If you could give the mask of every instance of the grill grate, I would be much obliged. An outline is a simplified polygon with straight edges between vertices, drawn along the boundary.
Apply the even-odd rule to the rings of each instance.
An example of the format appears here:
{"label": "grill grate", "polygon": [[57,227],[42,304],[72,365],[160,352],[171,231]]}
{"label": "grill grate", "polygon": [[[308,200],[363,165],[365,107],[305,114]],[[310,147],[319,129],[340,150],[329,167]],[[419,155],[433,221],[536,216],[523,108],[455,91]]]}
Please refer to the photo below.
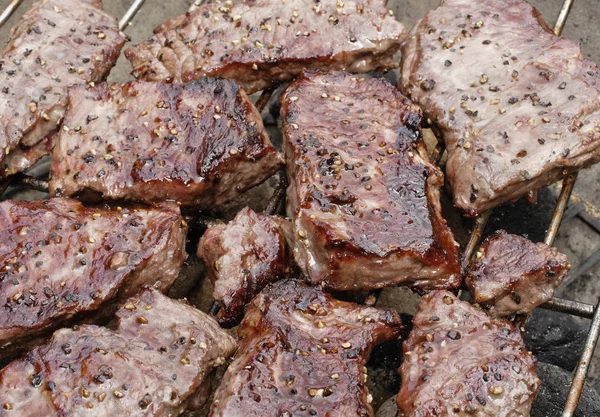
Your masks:
{"label": "grill grate", "polygon": [[[586,303],[558,298],[554,299],[540,307],[592,320],[583,351],[578,365],[574,373],[562,416],[567,417],[572,417],[577,407],[585,381],[590,362],[600,336],[600,302],[595,306]],[[600,221],[586,213],[582,205],[576,204],[566,209],[577,178],[577,173],[569,175],[564,179],[551,222],[546,233],[544,242],[549,245],[553,244],[561,224],[565,220],[577,216],[594,228],[600,233]],[[463,269],[467,266],[480,242],[486,225],[491,213],[491,209],[476,218],[473,229],[463,254]],[[0,183],[0,196],[8,186],[14,183],[47,192],[47,182],[22,175],[16,175]],[[285,174],[281,173],[280,181],[267,207],[267,212],[274,214],[285,196],[286,179]],[[125,30],[130,26],[133,19],[147,0],[134,0],[129,8],[119,22],[120,29]],[[560,36],[575,0],[565,0],[554,27],[555,34]],[[0,15],[0,28],[4,25],[24,0],[12,0]],[[599,250],[581,265],[573,270],[569,276],[573,279],[582,274],[600,258]],[[267,104],[273,93],[273,89],[263,91],[255,104],[261,112]],[[433,152],[432,161],[437,164],[442,158],[444,151],[443,145],[440,141]],[[189,10],[193,11],[203,4],[205,0],[193,0]]]}

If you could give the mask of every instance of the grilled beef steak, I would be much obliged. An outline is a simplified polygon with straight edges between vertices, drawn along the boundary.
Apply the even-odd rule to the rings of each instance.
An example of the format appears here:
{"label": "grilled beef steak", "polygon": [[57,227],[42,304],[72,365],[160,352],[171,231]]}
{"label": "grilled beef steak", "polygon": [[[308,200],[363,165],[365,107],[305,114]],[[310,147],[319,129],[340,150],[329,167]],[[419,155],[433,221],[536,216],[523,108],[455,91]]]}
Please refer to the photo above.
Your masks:
{"label": "grilled beef steak", "polygon": [[298,264],[311,282],[333,290],[371,289],[400,284],[409,284],[420,289],[456,287],[459,282],[457,245],[441,214],[439,189],[443,182],[443,174],[428,161],[420,130],[421,116],[420,111],[384,79],[364,79],[342,72],[323,73],[307,71],[287,89],[282,97],[281,115],[284,132],[284,141],[290,185],[288,189],[288,214],[294,217],[295,246],[294,255]]}
{"label": "grilled beef steak", "polygon": [[155,202],[171,199],[203,209],[208,209],[226,202],[248,189],[264,181],[279,169],[283,161],[272,145],[259,114],[245,93],[230,80],[204,78],[198,81],[183,85],[149,83],[136,81],[125,84],[104,84],[93,87],[80,87],[70,90],[68,110],[53,153],[50,189],[52,194],[67,196],[84,193],[100,194],[105,198]]}
{"label": "grilled beef steak", "polygon": [[560,284],[570,268],[567,257],[555,248],[550,247],[544,243],[534,243],[524,237],[503,233],[496,233],[484,241],[476,255],[476,259],[470,267],[465,280],[474,301],[490,309],[491,313],[498,316],[507,316],[514,313],[521,314],[529,313],[538,306],[552,299],[555,290]]}
{"label": "grilled beef steak", "polygon": [[366,362],[371,350],[376,344],[397,338],[402,328],[399,317],[395,312],[385,311],[336,300],[318,288],[310,288],[296,281],[284,280],[270,285],[252,301],[238,331],[242,338],[239,350],[215,395],[210,417],[231,417],[254,416],[268,417],[295,416],[374,416],[366,384]]}
{"label": "grilled beef steak", "polygon": [[306,67],[344,69],[351,72],[362,73],[393,68],[397,66],[393,58],[405,36],[404,28],[386,8],[383,0],[353,0],[344,2],[337,0],[324,0],[317,2],[310,0],[249,0],[233,4],[210,3],[200,6],[198,10],[172,19],[156,29],[153,38],[127,50],[125,54],[132,63],[134,77],[150,81],[186,82],[206,76],[220,76],[234,80],[249,93],[292,80]]}
{"label": "grilled beef steak", "polygon": [[535,396],[540,384],[535,372],[536,359],[525,349],[520,331],[511,323],[502,319],[494,319],[446,291],[435,291],[424,297],[413,320],[413,329],[409,337],[404,343],[404,357],[401,369],[402,387],[397,399],[400,417],[469,416],[476,415],[482,417],[528,417]]}
{"label": "grilled beef steak", "polygon": [[[31,166],[36,161],[31,159],[24,165],[20,165],[13,160],[5,163],[5,158],[14,150],[25,152],[27,148],[35,146],[57,130],[67,105],[67,88],[74,85],[102,81],[114,65],[126,40],[125,34],[121,33],[114,18],[103,12],[101,0],[41,0],[34,3],[11,31],[9,41],[0,53],[0,177]],[[47,148],[42,154],[36,153],[38,159],[47,153]],[[38,146],[37,151],[44,149]]]}
{"label": "grilled beef steak", "polygon": [[220,309],[216,317],[220,324],[228,326],[236,324],[243,314],[245,306],[268,284],[276,281],[290,274],[292,269],[291,262],[291,245],[287,244],[291,236],[291,224],[283,218],[258,214],[246,207],[236,215],[234,220],[227,224],[221,224],[210,227],[202,237],[198,245],[197,255],[205,261],[208,276],[214,285],[213,297],[220,303]]}
{"label": "grilled beef steak", "polygon": [[211,317],[184,303],[167,298],[155,290],[145,289],[138,295],[127,301],[117,314],[118,324],[116,331],[96,326],[85,326],[57,331],[48,343],[35,349],[24,358],[10,364],[0,372],[0,417],[26,416],[71,417],[89,415],[100,417],[127,416],[178,416],[188,407],[196,408],[204,403],[207,397],[209,376],[213,368],[223,363],[235,350],[235,340],[223,331]]}
{"label": "grilled beef steak", "polygon": [[185,258],[184,246],[186,228],[177,208],[153,209],[123,209],[119,211],[85,208],[79,202],[68,199],[52,199],[47,201],[29,202],[4,201],[0,204],[0,356],[5,357],[22,349],[37,337],[86,315],[92,314],[111,315],[116,307],[114,303],[132,295],[144,284],[150,284],[163,291],[168,290],[176,278]]}
{"label": "grilled beef steak", "polygon": [[415,26],[403,50],[402,75],[400,81],[402,91],[424,109],[425,114],[438,127],[448,152],[446,171],[455,205],[471,216],[504,202],[513,200],[553,182],[569,173],[600,160],[600,104],[598,67],[584,57],[578,43],[554,35],[536,10],[523,0],[445,0],[439,8],[431,12]]}

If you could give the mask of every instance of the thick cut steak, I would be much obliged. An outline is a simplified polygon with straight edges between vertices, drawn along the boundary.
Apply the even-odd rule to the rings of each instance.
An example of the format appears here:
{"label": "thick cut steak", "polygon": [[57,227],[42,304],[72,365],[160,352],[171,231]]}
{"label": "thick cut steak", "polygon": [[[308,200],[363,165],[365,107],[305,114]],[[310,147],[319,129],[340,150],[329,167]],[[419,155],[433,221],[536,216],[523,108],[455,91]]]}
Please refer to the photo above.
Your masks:
{"label": "thick cut steak", "polygon": [[28,202],[5,201],[0,203],[0,357],[15,353],[34,340],[59,327],[90,315],[110,316],[116,308],[115,303],[134,294],[144,284],[152,285],[162,291],[168,290],[177,276],[185,258],[185,239],[186,227],[177,207],[161,209],[122,209],[118,211],[85,208],[78,201],[67,199],[51,199],[46,201]]}
{"label": "thick cut steak", "polygon": [[270,285],[253,300],[238,331],[242,338],[239,349],[215,395],[210,417],[233,417],[256,416],[266,417],[317,416],[342,417],[356,416],[373,417],[371,398],[366,385],[366,362],[373,347],[382,342],[398,338],[402,327],[397,313],[336,300],[318,288],[310,288],[296,281],[284,280]]}
{"label": "thick cut steak", "polygon": [[460,283],[457,244],[441,213],[439,190],[443,182],[443,173],[429,162],[420,129],[421,111],[404,97],[385,78],[362,79],[344,72],[322,72],[306,71],[300,78],[289,86],[282,97],[281,117],[283,122],[284,142],[290,186],[288,190],[288,215],[294,217],[295,246],[294,253],[297,263],[311,282],[333,290],[369,289],[401,284],[408,284],[420,289],[455,287]]}
{"label": "thick cut steak", "polygon": [[213,318],[182,302],[169,299],[155,290],[146,288],[138,295],[128,300],[117,314],[118,324],[115,332],[102,327],[87,325],[57,331],[46,344],[35,349],[24,358],[10,364],[0,372],[0,416],[39,417],[72,417],[88,415],[98,417],[132,416],[157,417],[179,416],[186,408],[198,408],[206,401],[212,368],[224,363],[235,350],[235,340],[221,329]]}
{"label": "thick cut steak", "polygon": [[440,7],[430,12],[416,25],[403,49],[401,90],[424,110],[425,114],[438,129],[448,152],[446,172],[455,205],[470,215],[474,215],[543,187],[568,174],[600,160],[600,100],[598,67],[584,57],[577,42],[555,36],[535,9],[523,0],[444,0]]}
{"label": "thick cut steak", "polygon": [[70,90],[68,110],[53,153],[50,188],[51,194],[66,196],[78,194],[100,195],[104,198],[153,202],[176,200],[182,204],[208,209],[226,202],[250,188],[263,182],[280,168],[283,161],[271,143],[260,116],[244,91],[230,80],[204,78],[198,81],[182,85],[162,84],[136,81],[125,84],[103,84],[92,87],[79,87]]}
{"label": "thick cut steak", "polygon": [[413,320],[413,329],[404,344],[404,358],[400,370],[402,385],[397,401],[400,417],[428,417],[447,416],[468,417],[476,415],[482,417],[529,417],[532,403],[541,384],[535,372],[536,360],[526,349],[519,329],[506,320],[493,318],[446,291],[436,291],[425,295]]}
{"label": "thick cut steak", "polygon": [[[37,145],[57,130],[67,105],[67,90],[70,86],[102,81],[114,65],[126,40],[125,35],[119,31],[117,21],[102,10],[102,0],[41,0],[34,3],[11,31],[9,41],[0,52],[0,177],[28,168],[49,150]],[[12,151],[22,153],[35,146],[35,152],[29,152],[27,162],[5,161]]]}
{"label": "thick cut steak", "polygon": [[133,73],[137,78],[152,81],[186,82],[206,76],[220,76],[234,80],[250,93],[291,80],[307,67],[343,69],[351,72],[362,73],[393,68],[398,66],[393,58],[405,36],[404,28],[386,7],[383,0],[323,0],[316,2],[312,0],[249,0],[232,4],[210,3],[200,6],[198,10],[175,18],[158,27],[153,38],[125,51],[133,66]]}

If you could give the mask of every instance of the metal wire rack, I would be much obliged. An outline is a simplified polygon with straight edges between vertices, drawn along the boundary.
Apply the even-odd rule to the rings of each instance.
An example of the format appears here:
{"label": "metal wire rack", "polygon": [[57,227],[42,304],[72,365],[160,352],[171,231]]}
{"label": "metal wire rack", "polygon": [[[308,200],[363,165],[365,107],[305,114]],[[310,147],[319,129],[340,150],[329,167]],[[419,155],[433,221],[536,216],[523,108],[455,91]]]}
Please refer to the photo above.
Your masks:
{"label": "metal wire rack", "polygon": [[[567,417],[573,417],[581,396],[590,362],[600,336],[600,301],[596,306],[576,301],[556,298],[540,307],[592,320],[583,351],[576,369],[574,373],[562,416]],[[564,179],[551,222],[547,230],[544,241],[548,246],[553,244],[566,212],[568,217],[572,217],[571,207],[567,210],[570,197],[577,179],[577,173],[569,175]],[[476,218],[472,232],[463,253],[463,267],[467,266],[480,242],[486,225],[491,213],[491,209]],[[25,176],[17,176],[0,184],[0,195],[16,179],[22,185],[43,191],[47,191],[47,182]],[[147,0],[134,0],[119,22],[119,28],[125,31]],[[273,214],[282,201],[286,184],[285,174],[281,174],[281,179],[269,203],[266,212]],[[565,0],[554,26],[554,31],[557,36],[561,34],[575,0]],[[23,2],[23,0],[12,0],[0,15],[0,28],[4,25]],[[256,103],[257,108],[262,112],[275,90],[264,90]],[[433,153],[432,159],[434,163],[439,163],[442,158],[444,151],[443,144],[440,140]],[[206,0],[193,0],[189,9],[193,11],[202,5]],[[585,219],[585,213],[582,220],[591,223],[600,232],[600,225],[597,219]],[[600,257],[600,251],[591,257]],[[586,268],[585,264],[577,268]]]}

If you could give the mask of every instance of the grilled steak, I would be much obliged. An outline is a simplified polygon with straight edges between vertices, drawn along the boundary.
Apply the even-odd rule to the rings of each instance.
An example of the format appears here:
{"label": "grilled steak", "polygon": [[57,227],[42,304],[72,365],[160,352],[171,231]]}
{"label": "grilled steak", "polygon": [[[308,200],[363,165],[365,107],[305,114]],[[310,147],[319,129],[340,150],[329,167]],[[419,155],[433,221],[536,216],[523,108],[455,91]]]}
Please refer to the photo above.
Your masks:
{"label": "grilled steak", "polygon": [[439,129],[448,150],[447,176],[456,206],[473,215],[541,188],[570,173],[600,160],[600,85],[597,65],[584,58],[578,43],[554,35],[536,10],[523,0],[445,0],[439,8],[431,12],[417,24],[404,48],[401,83],[402,91],[423,108],[426,114]]}
{"label": "grilled steak", "polygon": [[249,93],[294,79],[305,67],[342,69],[358,73],[389,69],[398,66],[393,58],[405,36],[404,28],[386,8],[383,0],[324,0],[317,2],[310,0],[250,0],[233,4],[209,3],[192,12],[175,18],[158,27],[153,38],[125,51],[126,56],[132,63],[134,77],[150,81],[187,82],[206,76],[220,76],[234,80]]}
{"label": "grilled steak", "polygon": [[20,145],[25,148],[33,147],[57,130],[67,104],[67,88],[73,85],[102,81],[114,65],[126,40],[125,35],[118,30],[117,20],[103,12],[101,0],[39,0],[31,7],[12,30],[7,44],[0,52],[0,160],[0,177],[21,168],[14,160],[5,167],[5,158]]}
{"label": "grilled steak", "polygon": [[468,416],[475,415],[483,417],[528,417],[535,396],[540,384],[535,372],[536,359],[525,349],[521,334],[513,324],[501,319],[493,319],[480,310],[444,291],[435,291],[424,297],[413,320],[413,329],[409,337],[404,343],[404,357],[401,369],[402,387],[397,399],[399,417]]}
{"label": "grilled steak", "polygon": [[206,78],[186,85],[159,84],[136,81],[122,85],[108,84],[71,89],[67,113],[53,153],[50,190],[53,195],[98,194],[105,198],[157,202],[169,199],[204,209],[208,209],[226,202],[248,189],[264,181],[279,169],[283,161],[271,144],[260,115],[244,92],[232,81]]}
{"label": "grilled steak", "polygon": [[223,363],[235,350],[235,340],[225,333],[211,317],[184,303],[167,298],[155,290],[146,289],[130,300],[117,312],[118,326],[115,332],[101,327],[84,325],[76,328],[57,331],[48,343],[35,349],[24,358],[10,364],[0,372],[0,401],[3,405],[0,416],[31,416],[66,417],[88,415],[99,416],[177,416],[189,407],[196,408],[205,402],[209,375],[214,367]]}
{"label": "grilled steak", "polygon": [[213,297],[218,301],[221,307],[216,317],[220,324],[228,326],[236,324],[243,314],[245,306],[268,284],[276,281],[290,274],[292,269],[291,249],[287,239],[291,239],[291,224],[283,218],[257,214],[249,208],[245,208],[237,214],[234,220],[227,224],[221,224],[210,227],[202,237],[198,245],[197,255],[205,261],[208,276],[214,285]]}
{"label": "grilled steak", "polygon": [[270,285],[252,301],[238,331],[242,338],[239,350],[215,395],[210,417],[223,417],[260,416],[265,417],[298,416],[374,416],[366,383],[365,365],[371,350],[376,344],[397,338],[402,328],[399,317],[395,312],[385,311],[336,300],[318,288],[310,288],[296,281],[285,280]]}
{"label": "grilled steak", "polygon": [[521,314],[529,313],[538,306],[552,299],[555,290],[560,284],[570,268],[567,257],[555,248],[550,247],[544,243],[534,243],[523,237],[504,233],[496,233],[484,241],[476,255],[476,259],[470,267],[465,280],[474,301],[490,309],[491,313],[498,316],[507,316],[514,313]]}
{"label": "grilled steak", "polygon": [[115,308],[114,303],[135,293],[143,284],[150,284],[165,292],[174,281],[185,258],[184,244],[186,228],[177,208],[153,209],[123,209],[119,211],[86,208],[76,201],[67,199],[52,199],[47,201],[29,202],[4,201],[0,204],[0,356],[5,357],[18,351],[38,336],[45,336],[49,331],[90,314],[111,315]]}
{"label": "grilled steak", "polygon": [[459,282],[457,245],[441,214],[439,189],[443,182],[443,174],[428,161],[420,130],[421,116],[420,111],[384,79],[364,79],[342,72],[319,73],[307,71],[287,89],[282,97],[281,115],[284,132],[284,145],[291,184],[288,190],[288,215],[293,216],[296,241],[294,252],[296,261],[311,282],[333,290],[371,289],[400,284],[409,284],[420,289],[455,287]]}

